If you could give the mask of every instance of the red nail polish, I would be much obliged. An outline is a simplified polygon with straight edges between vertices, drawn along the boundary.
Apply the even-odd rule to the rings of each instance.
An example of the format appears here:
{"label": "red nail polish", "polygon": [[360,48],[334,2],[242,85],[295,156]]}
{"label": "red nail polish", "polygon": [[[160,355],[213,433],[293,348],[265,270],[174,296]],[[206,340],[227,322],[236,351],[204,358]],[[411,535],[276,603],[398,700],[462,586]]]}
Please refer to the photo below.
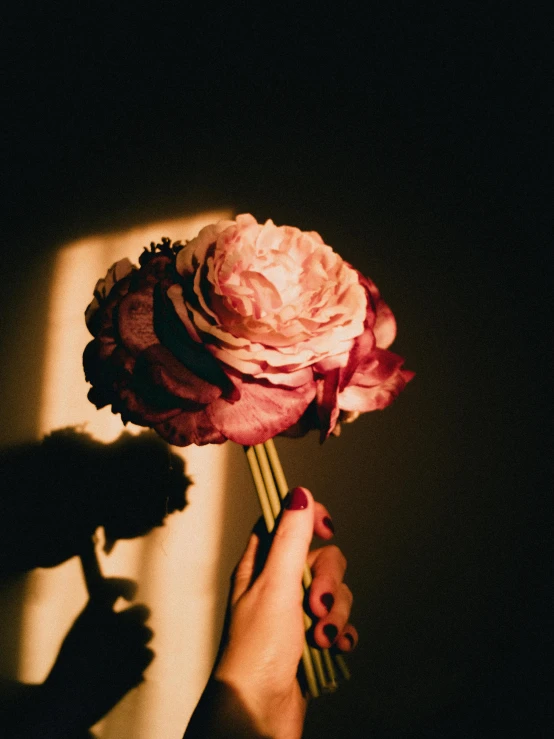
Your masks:
{"label": "red nail polish", "polygon": [[323,523],[325,527],[331,531],[333,533],[335,532],[335,528],[332,520],[329,516],[325,516],[323,519]]}
{"label": "red nail polish", "polygon": [[289,494],[288,499],[285,505],[288,510],[302,510],[308,508],[308,499],[303,489],[299,487],[295,487]]}
{"label": "red nail polish", "polygon": [[333,624],[326,624],[323,628],[323,632],[331,644],[334,642],[338,634],[338,628]]}
{"label": "red nail polish", "polygon": [[328,612],[330,611],[334,603],[334,596],[330,593],[324,593],[320,598],[321,603],[323,604]]}
{"label": "red nail polish", "polygon": [[346,638],[350,645],[350,649],[354,647],[354,637],[348,632],[347,632],[342,635]]}

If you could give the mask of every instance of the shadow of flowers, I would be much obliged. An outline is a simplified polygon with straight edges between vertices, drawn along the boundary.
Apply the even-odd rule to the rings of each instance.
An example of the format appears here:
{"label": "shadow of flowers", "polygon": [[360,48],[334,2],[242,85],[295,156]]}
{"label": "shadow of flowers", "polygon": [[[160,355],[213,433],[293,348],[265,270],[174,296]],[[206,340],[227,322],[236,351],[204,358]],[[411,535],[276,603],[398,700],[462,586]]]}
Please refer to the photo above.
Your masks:
{"label": "shadow of flowers", "polygon": [[40,442],[2,450],[0,458],[0,584],[36,567],[53,567],[76,555],[81,556],[89,589],[89,600],[67,634],[51,671],[44,683],[32,686],[0,678],[0,723],[3,735],[11,739],[61,737],[80,739],[92,736],[88,730],[121,700],[123,696],[143,680],[143,672],[155,656],[148,645],[153,635],[146,622],[150,614],[146,606],[136,603],[116,612],[113,607],[119,596],[131,601],[137,588],[135,582],[120,578],[102,578],[99,569],[91,573],[95,566],[92,538],[99,525],[104,527],[106,552],[110,550],[117,540],[139,537],[162,525],[169,514],[184,510],[189,480],[186,476],[182,458],[171,453],[166,443],[149,431],[136,436],[124,433],[112,444],[100,443],[79,429],[67,428],[52,433]]}
{"label": "shadow of flowers", "polygon": [[51,567],[81,553],[98,527],[104,526],[108,551],[118,539],[129,539],[144,535],[154,527],[162,525],[167,515],[186,507],[186,491],[190,482],[185,476],[183,458],[169,452],[168,446],[151,431],[135,436],[125,433],[112,443],[105,445],[73,427],[51,433],[40,442],[2,450],[0,456],[0,578],[37,567]]}

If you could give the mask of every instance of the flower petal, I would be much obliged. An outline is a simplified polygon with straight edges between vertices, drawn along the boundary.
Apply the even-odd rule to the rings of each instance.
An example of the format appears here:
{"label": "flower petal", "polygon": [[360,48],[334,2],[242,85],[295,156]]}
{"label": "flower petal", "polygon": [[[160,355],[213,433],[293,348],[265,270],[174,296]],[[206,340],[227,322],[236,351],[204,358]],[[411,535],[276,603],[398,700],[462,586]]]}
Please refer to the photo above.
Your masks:
{"label": "flower petal", "polygon": [[373,352],[371,352],[357,368],[353,375],[349,385],[365,387],[373,387],[380,384],[386,380],[391,376],[402,366],[404,359],[390,351],[376,348]]}
{"label": "flower petal", "polygon": [[277,386],[268,386],[259,382],[241,382],[240,387],[241,395],[240,400],[232,403],[220,398],[208,407],[207,413],[213,424],[222,434],[231,440],[244,445],[252,445],[264,442],[285,430],[297,422],[315,396],[315,381],[298,388],[288,389]]}
{"label": "flower petal", "polygon": [[[181,408],[166,404],[170,397],[164,396],[162,402],[156,398],[151,400],[138,393],[131,382],[120,384],[117,390],[117,394],[112,402],[112,413],[120,413],[124,423],[131,422],[143,426],[152,426],[160,423],[182,412]],[[150,389],[150,396],[155,396],[155,390]]]}
{"label": "flower petal", "polygon": [[327,373],[322,380],[318,380],[317,395],[317,409],[321,433],[320,440],[322,442],[329,436],[336,424],[339,415],[338,394],[340,379],[340,370],[337,368]]}
{"label": "flower petal", "polygon": [[136,292],[130,292],[124,297],[119,306],[118,315],[118,325],[122,343],[134,354],[138,354],[159,341],[154,329],[153,320],[153,288],[144,288]]}
{"label": "flower petal", "polygon": [[367,328],[362,334],[354,340],[353,346],[349,354],[346,366],[342,369],[340,377],[340,390],[344,389],[350,382],[354,374],[358,369],[367,359],[372,353],[375,348],[375,338],[373,332]]}
{"label": "flower petal", "polygon": [[186,446],[191,444],[202,445],[213,443],[219,444],[226,441],[226,437],[214,427],[205,409],[195,412],[183,411],[172,418],[154,426],[157,433],[169,443],[178,446]]}
{"label": "flower petal", "polygon": [[359,280],[366,290],[368,298],[368,305],[366,323],[373,331],[376,340],[376,344],[379,348],[386,349],[392,344],[396,336],[396,321],[392,312],[388,305],[384,302],[377,287],[371,279],[358,272]]}
{"label": "flower petal", "polygon": [[386,349],[392,344],[396,336],[396,321],[390,308],[382,299],[377,306],[375,322],[373,330],[376,340],[376,344],[379,348]]}
{"label": "flower petal", "polygon": [[220,396],[222,392],[220,388],[200,378],[179,362],[169,350],[160,344],[155,344],[140,354],[137,360],[137,373],[143,366],[145,379],[162,388],[171,395],[203,405],[208,404]]}
{"label": "flower petal", "polygon": [[94,326],[98,310],[102,307],[109,296],[112,289],[115,285],[129,275],[132,271],[137,269],[131,263],[127,257],[113,264],[108,270],[106,276],[98,281],[94,290],[94,297],[85,312],[85,322],[90,331],[95,335]]}
{"label": "flower petal", "polygon": [[[369,411],[382,410],[392,403],[393,401],[415,375],[411,370],[404,370],[398,365],[388,374],[382,371],[383,380],[373,385],[351,384],[340,393],[338,397],[339,409],[346,411],[355,411],[359,413],[365,413]],[[374,380],[379,375],[378,370],[374,375]],[[399,357],[401,365],[403,360]]]}

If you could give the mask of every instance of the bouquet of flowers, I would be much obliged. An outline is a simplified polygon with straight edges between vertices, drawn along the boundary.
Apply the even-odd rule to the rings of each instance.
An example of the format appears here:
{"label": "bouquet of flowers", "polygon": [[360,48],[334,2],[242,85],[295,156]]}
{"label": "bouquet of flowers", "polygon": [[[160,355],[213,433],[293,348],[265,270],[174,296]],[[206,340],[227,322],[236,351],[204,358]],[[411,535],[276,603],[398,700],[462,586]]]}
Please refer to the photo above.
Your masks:
{"label": "bouquet of flowers", "polygon": [[[87,325],[94,338],[84,351],[85,376],[92,386],[88,398],[99,408],[109,405],[124,421],[150,427],[173,445],[221,443],[229,439],[247,447],[247,454],[269,532],[272,528],[287,487],[272,440],[277,434],[299,436],[317,428],[322,441],[363,412],[386,408],[414,375],[403,367],[403,358],[387,350],[396,335],[396,320],[373,282],[347,263],[314,232],[303,232],[294,227],[258,223],[252,215],[245,214],[207,226],[186,245],[165,238],[142,253],[137,268],[127,258],[114,264],[96,286],[93,299],[86,312]],[[309,571],[303,580],[309,586]]]}

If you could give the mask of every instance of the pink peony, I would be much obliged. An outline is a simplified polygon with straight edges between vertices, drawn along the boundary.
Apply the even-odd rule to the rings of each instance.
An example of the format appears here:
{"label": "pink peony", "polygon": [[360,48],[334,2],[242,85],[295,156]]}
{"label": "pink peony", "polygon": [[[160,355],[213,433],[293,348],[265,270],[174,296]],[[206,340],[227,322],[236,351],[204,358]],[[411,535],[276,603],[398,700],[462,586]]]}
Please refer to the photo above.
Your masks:
{"label": "pink peony", "polygon": [[386,350],[396,335],[395,319],[373,283],[344,262],[316,233],[266,222],[262,226],[250,215],[239,215],[235,221],[221,221],[205,228],[184,246],[167,241],[142,254],[140,270],[123,260],[112,267],[105,280],[98,282],[94,300],[87,310],[87,324],[95,337],[84,352],[85,373],[93,386],[88,397],[99,407],[110,404],[125,420],[153,427],[168,441],[178,445],[216,443],[229,439],[245,445],[260,443],[280,433],[299,434],[317,426],[324,438],[359,413],[388,406],[414,374],[400,368],[404,360]]}
{"label": "pink peony", "polygon": [[324,371],[346,365],[353,339],[362,333],[366,310],[366,296],[356,273],[315,233],[307,233],[288,226],[276,227],[270,219],[262,226],[250,215],[239,215],[235,221],[224,221],[205,228],[177,255],[177,270],[183,278],[183,284],[173,286],[168,292],[177,312],[196,341],[203,343],[217,359],[245,375],[287,387],[296,387],[313,381],[313,371]]}

